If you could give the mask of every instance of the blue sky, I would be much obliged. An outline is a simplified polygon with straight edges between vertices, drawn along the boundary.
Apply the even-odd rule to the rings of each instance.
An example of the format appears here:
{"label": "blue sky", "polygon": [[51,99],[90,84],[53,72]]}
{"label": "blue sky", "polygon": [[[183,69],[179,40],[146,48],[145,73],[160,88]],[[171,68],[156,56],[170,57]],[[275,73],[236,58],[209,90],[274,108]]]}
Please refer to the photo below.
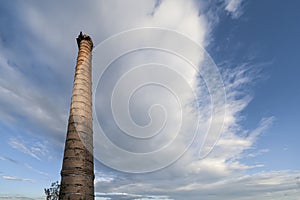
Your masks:
{"label": "blue sky", "polygon": [[[249,4],[244,13],[249,15],[249,20],[239,25],[240,32],[236,35],[238,41],[242,42],[244,46],[246,51],[257,46],[257,55],[255,59],[266,63],[262,70],[262,72],[267,79],[254,86],[255,97],[245,110],[248,119],[245,123],[250,125],[254,122],[258,120],[259,116],[274,116],[277,120],[269,130],[270,134],[261,138],[259,146],[265,146],[274,152],[274,155],[270,155],[271,160],[266,162],[267,169],[284,169],[288,168],[295,169],[299,166],[299,160],[296,156],[296,153],[288,153],[299,151],[298,145],[293,142],[299,139],[298,129],[299,113],[297,112],[299,109],[299,89],[297,89],[297,80],[299,59],[296,54],[299,43],[296,38],[299,32],[297,25],[297,16],[296,7],[292,3],[284,5],[275,1],[271,5],[267,4],[253,5]],[[276,155],[281,157],[281,159],[275,159]],[[265,10],[269,10],[267,16]],[[257,19],[261,19],[258,24]]]}
{"label": "blue sky", "polygon": [[[169,140],[174,130],[170,127],[164,130],[164,135],[146,145],[142,143],[133,143],[116,128],[109,110],[110,101],[102,98],[111,91],[113,81],[118,79],[130,69],[125,67],[146,63],[163,63],[172,67],[194,88],[199,92],[199,107],[201,123],[198,131],[200,135],[184,155],[173,164],[160,170],[140,174],[123,172],[135,166],[142,167],[142,164],[134,161],[125,166],[125,160],[115,158],[118,166],[106,166],[107,157],[103,157],[104,164],[96,160],[96,172],[95,187],[99,199],[199,199],[199,195],[205,199],[297,199],[300,195],[299,147],[300,95],[298,78],[300,74],[299,42],[300,28],[298,24],[300,3],[296,1],[257,1],[235,0],[201,1],[190,0],[132,1],[116,1],[88,1],[84,4],[79,2],[67,1],[57,3],[30,1],[3,1],[0,7],[0,136],[2,143],[0,150],[0,199],[44,199],[43,189],[60,178],[60,174],[77,50],[77,45],[75,39],[80,31],[90,34],[94,41],[93,66],[96,75],[99,60],[103,59],[101,42],[113,35],[136,28],[155,27],[176,31],[185,35],[206,50],[205,56],[194,57],[193,50],[189,44],[176,39],[171,46],[174,50],[183,49],[186,56],[199,61],[199,71],[205,71],[201,64],[213,60],[222,78],[227,99],[224,105],[226,109],[225,123],[218,141],[209,155],[203,159],[199,159],[198,154],[202,138],[202,130],[206,130],[212,104],[205,82],[216,78],[217,74],[204,74],[196,79],[197,73],[178,58],[153,50],[130,53],[113,63],[102,80],[104,84],[96,89],[94,102],[97,119],[107,132],[111,132],[109,138],[126,150],[144,152],[164,144]],[[130,106],[132,116],[138,124],[145,124],[150,118],[140,113],[156,103],[164,105],[172,124],[177,125],[177,108],[171,108],[177,102],[158,88],[145,88],[145,92],[137,92]],[[187,125],[180,133],[176,142],[176,149],[168,154],[148,159],[149,163],[157,163],[180,152],[190,131],[189,125],[193,126],[194,118],[187,110],[183,110],[182,118]],[[112,42],[110,47],[105,50],[109,55],[115,53],[117,48],[121,49],[130,46],[125,42],[138,45],[141,34],[118,40],[117,46]],[[161,77],[153,71],[142,72],[126,84],[119,86],[126,92],[126,87],[141,77],[147,79]],[[154,37],[152,43],[158,45],[170,40],[164,35],[153,35],[147,31],[148,38]],[[165,69],[161,74],[166,74],[166,80],[174,81],[173,76]],[[219,114],[215,114],[216,119],[211,126],[216,128],[219,124]],[[153,112],[154,119],[161,120],[163,115]],[[174,88],[179,88],[183,86],[175,81]],[[186,95],[179,90],[177,96]],[[221,109],[221,105],[215,104],[216,109]],[[214,140],[213,133],[207,138]],[[187,99],[183,98],[181,103],[187,103]],[[213,87],[217,85],[217,81],[212,83]],[[218,102],[222,99],[216,95]],[[119,97],[117,104],[122,102]]]}
{"label": "blue sky", "polygon": [[[299,42],[296,38],[300,31],[297,25],[297,19],[299,15],[296,10],[298,6],[290,2],[284,5],[277,1],[271,3],[255,2],[247,2],[242,17],[238,20],[232,20],[227,16],[222,24],[216,31],[217,38],[216,41],[217,45],[223,45],[224,51],[231,51],[230,49],[239,48],[238,52],[234,51],[230,53],[221,52],[216,58],[222,62],[228,56],[235,62],[240,62],[241,59],[246,60],[250,60],[250,65],[261,64],[260,69],[263,75],[262,80],[252,86],[251,92],[254,92],[254,97],[247,107],[244,112],[247,119],[242,123],[248,127],[252,127],[263,116],[274,116],[276,121],[257,145],[261,147],[265,146],[274,152],[274,154],[264,155],[262,159],[265,160],[267,169],[297,169],[299,165],[299,159],[297,159],[297,153],[288,153],[291,152],[298,152],[299,148],[297,144],[293,142],[299,140],[299,125],[297,125],[300,116],[298,112],[299,108],[298,102],[300,97],[297,86],[299,70],[298,66],[299,60],[297,53]],[[275,159],[279,154],[281,159]],[[270,160],[264,156],[270,156]]]}

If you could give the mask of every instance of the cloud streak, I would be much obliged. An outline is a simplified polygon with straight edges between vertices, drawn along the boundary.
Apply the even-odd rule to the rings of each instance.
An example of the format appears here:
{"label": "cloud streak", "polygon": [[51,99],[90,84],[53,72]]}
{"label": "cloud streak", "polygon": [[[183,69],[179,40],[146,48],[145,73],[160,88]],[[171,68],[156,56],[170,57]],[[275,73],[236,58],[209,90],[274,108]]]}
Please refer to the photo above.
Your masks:
{"label": "cloud streak", "polygon": [[[45,156],[48,151],[46,148],[46,146],[40,143],[39,142],[33,145],[32,144],[26,145],[24,141],[18,138],[10,138],[9,143],[9,144],[11,147],[20,151],[38,160],[41,160],[41,157]],[[27,147],[30,145],[32,147]],[[14,161],[12,160],[10,159],[10,161]]]}
{"label": "cloud streak", "polygon": [[2,176],[3,179],[11,181],[26,181],[33,182],[34,180],[26,178],[22,178],[11,176],[4,176],[6,175]]}
{"label": "cloud streak", "polygon": [[42,197],[38,197],[34,198],[22,195],[16,195],[4,194],[0,194],[0,199],[5,199],[20,200],[43,200],[46,198]]}
{"label": "cloud streak", "polygon": [[235,19],[241,16],[243,11],[242,12],[242,8],[243,0],[227,0],[223,1],[225,2],[225,10],[233,17],[231,18],[235,18]]}

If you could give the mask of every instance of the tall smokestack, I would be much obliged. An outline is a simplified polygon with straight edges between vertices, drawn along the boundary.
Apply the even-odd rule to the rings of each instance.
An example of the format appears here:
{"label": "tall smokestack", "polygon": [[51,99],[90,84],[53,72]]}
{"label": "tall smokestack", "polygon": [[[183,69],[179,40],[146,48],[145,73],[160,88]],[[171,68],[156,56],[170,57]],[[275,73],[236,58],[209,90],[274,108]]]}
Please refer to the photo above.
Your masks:
{"label": "tall smokestack", "polygon": [[65,142],[65,146],[63,162],[61,174],[61,182],[59,198],[64,200],[67,199],[73,200],[94,199],[94,172],[93,149],[93,136],[92,113],[92,82],[91,63],[93,44],[91,37],[80,32],[80,33],[77,39],[78,48],[79,48],[73,86],[72,96],[66,141]]}

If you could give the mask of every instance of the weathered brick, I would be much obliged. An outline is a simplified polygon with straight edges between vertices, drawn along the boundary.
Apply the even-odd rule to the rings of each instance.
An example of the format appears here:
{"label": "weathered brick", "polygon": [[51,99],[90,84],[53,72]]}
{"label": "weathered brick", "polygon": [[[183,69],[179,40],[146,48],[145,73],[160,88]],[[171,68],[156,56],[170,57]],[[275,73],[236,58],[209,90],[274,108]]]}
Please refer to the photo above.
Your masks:
{"label": "weathered brick", "polygon": [[61,178],[62,176],[59,199],[84,200],[94,199],[94,173],[93,150],[92,109],[92,104],[91,57],[91,53],[93,46],[92,40],[89,36],[80,34],[77,40],[78,46],[79,48],[73,86],[72,99],[70,109],[70,116],[68,122],[68,128],[65,146],[64,156],[61,174]]}

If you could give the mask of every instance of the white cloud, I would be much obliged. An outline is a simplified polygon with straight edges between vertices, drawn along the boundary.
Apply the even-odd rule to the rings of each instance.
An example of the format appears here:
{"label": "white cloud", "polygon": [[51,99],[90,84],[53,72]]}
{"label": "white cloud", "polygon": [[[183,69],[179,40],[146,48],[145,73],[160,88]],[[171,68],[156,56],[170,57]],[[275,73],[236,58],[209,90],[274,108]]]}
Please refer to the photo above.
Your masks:
{"label": "white cloud", "polygon": [[36,169],[29,164],[28,163],[24,163],[9,157],[5,156],[4,157],[0,157],[0,160],[3,161],[8,161],[14,164],[22,166],[35,172],[36,173],[37,173],[44,176],[49,177],[49,174],[45,172],[41,171],[37,169]]}
{"label": "white cloud", "polygon": [[116,192],[114,193],[96,193],[96,199],[100,197],[103,198],[111,200],[152,200],[172,200],[167,196],[155,195],[142,195],[126,193],[120,193]]}
{"label": "white cloud", "polygon": [[22,195],[18,195],[4,194],[0,194],[0,199],[5,199],[20,200],[43,200],[46,198],[44,197],[30,197]]}
{"label": "white cloud", "polygon": [[218,180],[212,180],[211,177],[209,182],[202,178],[206,176],[206,172],[199,173],[197,177],[188,177],[181,182],[186,181],[178,186],[174,180],[160,179],[160,181],[155,182],[155,185],[150,185],[145,179],[138,180],[136,178],[132,184],[118,186],[114,185],[113,191],[129,191],[134,194],[145,195],[148,193],[155,195],[167,195],[171,199],[193,199],[197,200],[201,195],[201,198],[210,200],[225,199],[232,199],[234,200],[243,199],[296,199],[299,195],[299,185],[297,177],[299,176],[299,172],[285,171],[274,171],[270,172],[262,172],[250,175],[240,174],[230,174]]}
{"label": "white cloud", "polygon": [[97,183],[101,184],[102,182],[106,183],[110,183],[115,180],[115,177],[112,175],[106,174],[102,172],[97,171],[97,169],[94,171],[96,171],[95,174],[94,184],[99,184]]}
{"label": "white cloud", "polygon": [[34,168],[30,165],[26,163],[24,163],[24,166],[29,169],[32,170],[37,173],[41,175],[49,178],[51,176],[47,173]]}
{"label": "white cloud", "polygon": [[242,13],[242,6],[243,0],[225,0],[225,10],[230,13],[233,18],[238,18]]}
{"label": "white cloud", "polygon": [[[236,190],[245,190],[250,176],[246,175],[248,169],[259,168],[263,167],[263,164],[258,164],[248,165],[244,164],[239,160],[245,157],[245,151],[253,148],[260,135],[267,130],[274,120],[272,117],[263,119],[255,130],[250,131],[246,130],[239,126],[240,120],[244,119],[240,113],[247,105],[251,98],[241,86],[246,85],[251,82],[252,77],[245,77],[241,70],[233,71],[223,72],[224,77],[226,77],[225,82],[227,94],[226,106],[227,110],[226,118],[229,118],[225,122],[223,135],[220,139],[210,155],[202,160],[198,160],[197,152],[199,146],[195,145],[179,160],[174,165],[150,175],[143,175],[131,176],[128,181],[120,181],[116,180],[109,184],[101,183],[95,185],[104,191],[129,191],[138,194],[142,191],[151,191],[152,194],[163,195],[169,195],[175,199],[180,199],[188,197],[188,199],[198,199],[198,196],[203,196],[207,199],[219,199],[223,192],[228,196],[226,199],[243,199],[245,194],[233,192],[232,194],[226,194],[226,190],[222,190],[222,187],[226,187],[227,181],[233,184]],[[260,188],[254,188],[251,194],[251,198],[255,198],[261,195],[259,192],[261,187],[266,187],[266,190],[270,190],[270,199],[277,193],[272,193],[270,188],[266,185],[260,186]],[[260,176],[265,176],[269,179],[273,178],[267,173],[262,173],[252,177],[250,181],[260,181]],[[245,182],[238,184],[234,182],[239,180],[245,178]],[[217,189],[215,195],[210,195],[215,187]],[[286,190],[288,194],[294,195],[292,191]],[[264,152],[267,150],[258,150],[258,152]],[[206,191],[207,188],[211,188],[211,190]]]}
{"label": "white cloud", "polygon": [[[10,137],[9,144],[11,147],[16,149],[38,160],[41,160],[42,157],[46,156],[46,153],[48,153],[47,147],[45,146],[41,146],[41,143],[37,142],[39,143],[33,144],[35,143],[27,144],[26,144],[24,140],[19,138],[11,138]],[[30,146],[32,147],[27,147]]]}
{"label": "white cloud", "polygon": [[2,176],[3,179],[13,181],[28,181],[33,182],[33,180],[31,179],[26,178],[22,178],[10,176]]}
{"label": "white cloud", "polygon": [[[59,104],[55,105],[54,101],[60,102],[60,95],[56,97],[49,91],[39,85],[35,84],[29,72],[30,66],[23,66],[29,73],[29,75],[24,72],[22,68],[17,67],[10,63],[10,60],[13,60],[21,66],[25,64],[16,58],[16,54],[9,58],[5,53],[9,54],[10,50],[0,47],[2,51],[0,55],[0,69],[2,72],[0,75],[0,109],[1,107],[0,115],[3,123],[8,125],[17,124],[22,127],[24,132],[30,133],[39,131],[41,133],[39,137],[50,135],[47,139],[52,139],[59,136],[57,134],[61,132],[65,125],[62,119],[66,119],[64,109],[60,108],[63,105]],[[15,126],[11,127],[15,129]]]}

